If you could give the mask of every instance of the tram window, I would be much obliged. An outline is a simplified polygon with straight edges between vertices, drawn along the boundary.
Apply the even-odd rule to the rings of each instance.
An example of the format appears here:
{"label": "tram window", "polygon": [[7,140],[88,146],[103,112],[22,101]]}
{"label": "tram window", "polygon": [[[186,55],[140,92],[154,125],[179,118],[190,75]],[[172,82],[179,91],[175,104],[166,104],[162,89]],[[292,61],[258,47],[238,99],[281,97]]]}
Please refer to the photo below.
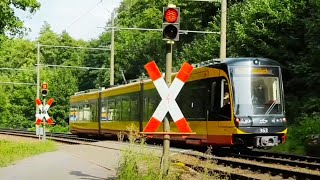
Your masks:
{"label": "tram window", "polygon": [[81,121],[83,121],[83,105],[82,104],[78,106],[79,110],[79,116],[78,120]]}
{"label": "tram window", "polygon": [[115,109],[114,116],[115,114],[114,118],[115,116],[114,120],[118,121],[121,120],[121,99],[119,98],[120,99],[116,99],[115,102]]}
{"label": "tram window", "polygon": [[201,86],[196,89],[192,89],[192,94],[191,98],[193,102],[192,101],[193,109],[193,115],[192,113],[193,118],[198,119],[205,119],[206,115],[205,114],[206,111],[205,110],[207,94],[208,94],[207,89],[206,87],[201,87]]}
{"label": "tram window", "polygon": [[93,121],[97,121],[98,120],[97,115],[97,102],[93,102],[95,103],[91,103],[90,106],[90,110],[91,114],[90,115],[90,119],[88,120]]}
{"label": "tram window", "polygon": [[228,104],[230,104],[229,90],[227,81],[224,79],[222,79],[221,82],[221,106],[220,106],[221,108]]}
{"label": "tram window", "polygon": [[102,103],[101,117],[100,121],[106,121],[107,119],[107,101],[106,100],[102,100],[101,104]]}
{"label": "tram window", "polygon": [[90,121],[91,117],[89,116],[91,115],[90,110],[90,105],[89,104],[85,104],[83,108],[83,120],[86,121]]}
{"label": "tram window", "polygon": [[214,109],[215,102],[215,98],[216,92],[217,82],[213,81],[215,82],[212,82],[211,87],[211,109],[210,107],[211,111],[211,113]]}
{"label": "tram window", "polygon": [[79,113],[78,106],[72,105],[70,109],[70,113],[69,122],[73,121],[77,121],[78,119]]}
{"label": "tram window", "polygon": [[130,120],[137,121],[138,121],[139,117],[138,101],[138,97],[132,97],[130,105],[131,112],[130,113]]}
{"label": "tram window", "polygon": [[192,93],[190,87],[191,86],[187,83],[185,87],[182,89],[177,98],[176,101],[178,104],[185,117],[186,117],[189,121],[192,116],[193,113],[192,112],[194,107],[194,103],[191,97]]}
{"label": "tram window", "polygon": [[144,107],[143,110],[144,108],[143,117],[144,122],[145,121],[149,121],[150,116],[149,118],[148,116],[148,112],[149,98],[145,97],[144,100],[144,104],[143,102]]}
{"label": "tram window", "polygon": [[129,120],[130,112],[130,102],[128,98],[123,98],[121,101],[121,106],[122,104],[121,111],[121,120],[127,121]]}
{"label": "tram window", "polygon": [[222,79],[221,82],[220,100],[220,107],[217,113],[218,117],[217,116],[217,120],[230,120],[231,116],[230,96],[229,88],[227,79]]}
{"label": "tram window", "polygon": [[195,82],[190,82],[186,83],[186,85],[179,94],[177,98],[177,102],[183,113],[185,117],[189,120],[205,120],[206,116],[206,106],[208,102],[208,95],[209,97],[208,90],[207,81],[199,81]]}
{"label": "tram window", "polygon": [[152,118],[151,117],[153,114],[158,104],[157,103],[155,98],[153,97],[149,97],[148,100],[149,98],[148,107],[148,118]]}
{"label": "tram window", "polygon": [[114,115],[115,109],[115,100],[108,100],[107,103],[107,121],[111,121],[114,120],[114,116],[116,115]]}

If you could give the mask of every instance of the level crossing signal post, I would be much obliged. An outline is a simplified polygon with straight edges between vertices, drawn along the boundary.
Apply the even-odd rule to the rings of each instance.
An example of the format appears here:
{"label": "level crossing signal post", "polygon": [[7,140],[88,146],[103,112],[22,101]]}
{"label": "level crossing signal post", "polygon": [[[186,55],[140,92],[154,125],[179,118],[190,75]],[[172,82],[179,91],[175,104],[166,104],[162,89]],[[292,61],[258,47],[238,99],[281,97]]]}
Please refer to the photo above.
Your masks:
{"label": "level crossing signal post", "polygon": [[52,125],[54,124],[48,113],[47,113],[49,109],[53,102],[53,98],[50,98],[46,104],[46,98],[48,91],[48,84],[45,82],[43,82],[41,86],[41,92],[43,99],[43,104],[42,104],[40,99],[37,98],[35,101],[39,109],[39,113],[36,114],[36,123],[35,121],[36,127],[39,127],[39,130],[37,130],[39,137],[39,139],[42,134],[42,140],[46,141],[46,125]]}
{"label": "level crossing signal post", "polygon": [[[163,24],[162,26],[163,38],[166,42],[166,63],[165,82],[163,79],[159,70],[154,61],[147,64],[145,67],[150,77],[153,81],[162,99],[144,130],[143,134],[147,134],[152,135],[156,134],[159,135],[163,135],[163,152],[161,160],[161,165],[162,175],[164,176],[168,175],[169,167],[170,135],[186,136],[195,134],[191,130],[188,124],[175,100],[175,99],[190,75],[193,68],[190,64],[184,63],[182,67],[173,82],[171,82],[172,64],[172,53],[173,45],[175,41],[179,41],[180,21],[180,8],[175,6],[174,4],[169,4],[168,7],[163,7]],[[173,120],[179,129],[180,133],[170,132],[169,113]],[[162,121],[163,119],[163,132],[156,132]]]}
{"label": "level crossing signal post", "polygon": [[[167,8],[166,6],[163,11],[164,20],[163,25],[163,32],[164,38],[167,42],[166,46],[166,68],[165,79],[168,86],[168,88],[171,84],[172,59],[172,50],[174,42],[179,40],[179,33],[180,9],[176,8],[176,6],[172,4],[169,4]],[[167,175],[169,170],[170,161],[169,157],[170,149],[170,135],[168,134],[164,134],[163,141],[163,152],[161,160],[161,165],[162,173],[163,175]],[[163,131],[165,132],[169,132],[170,130],[170,125],[168,117],[164,117]]]}

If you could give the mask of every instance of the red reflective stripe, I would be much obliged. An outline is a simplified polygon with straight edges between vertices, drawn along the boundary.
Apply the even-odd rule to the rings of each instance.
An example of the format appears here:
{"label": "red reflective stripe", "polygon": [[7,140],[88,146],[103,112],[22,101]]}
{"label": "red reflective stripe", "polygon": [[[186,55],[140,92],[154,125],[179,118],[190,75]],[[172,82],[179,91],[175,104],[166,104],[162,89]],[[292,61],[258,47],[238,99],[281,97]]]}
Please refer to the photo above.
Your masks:
{"label": "red reflective stripe", "polygon": [[47,103],[50,107],[51,106],[54,100],[52,99],[54,98],[50,98]]}
{"label": "red reflective stripe", "polygon": [[42,121],[41,119],[37,119],[35,123],[35,124],[39,125],[43,122]]}
{"label": "red reflective stripe", "polygon": [[40,99],[36,99],[35,101],[38,106],[40,106],[42,104]]}
{"label": "red reflective stripe", "polygon": [[54,124],[51,118],[50,117],[47,121],[47,123],[51,125]]}
{"label": "red reflective stripe", "polygon": [[146,69],[149,75],[153,82],[154,81],[158,79],[161,78],[161,73],[158,67],[155,62],[156,61],[151,61],[153,62],[148,63],[145,65],[145,69]]}
{"label": "red reflective stripe", "polygon": [[153,117],[151,117],[151,118],[146,126],[144,130],[144,132],[153,132],[157,131],[157,130],[159,127],[161,123],[162,122]]}
{"label": "red reflective stripe", "polygon": [[180,132],[192,132],[192,131],[187,122],[185,118],[183,118],[175,122]]}
{"label": "red reflective stripe", "polygon": [[177,73],[177,78],[184,82],[186,82],[190,75],[193,69],[193,66],[185,62],[181,68],[178,74]]}

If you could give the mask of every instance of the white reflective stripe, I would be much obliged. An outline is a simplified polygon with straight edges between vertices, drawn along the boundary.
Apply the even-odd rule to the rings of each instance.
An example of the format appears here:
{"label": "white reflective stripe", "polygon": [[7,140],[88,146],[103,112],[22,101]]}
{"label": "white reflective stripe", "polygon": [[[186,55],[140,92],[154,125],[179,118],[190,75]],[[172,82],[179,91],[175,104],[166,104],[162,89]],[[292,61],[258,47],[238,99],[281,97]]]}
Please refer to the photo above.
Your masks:
{"label": "white reflective stripe", "polygon": [[39,119],[41,119],[43,117],[42,114],[36,114],[36,118]]}
{"label": "white reflective stripe", "polygon": [[172,98],[174,98],[175,99],[178,95],[185,83],[179,79],[177,78],[175,78],[172,83],[169,89],[169,91],[172,96]]}
{"label": "white reflective stripe", "polygon": [[44,108],[45,108],[45,112],[46,110],[47,112],[50,107],[47,103]]}
{"label": "white reflective stripe", "polygon": [[173,101],[172,104],[171,109],[170,107],[169,112],[174,122],[175,122],[183,118],[184,118],[184,116],[179,107],[177,103],[175,102],[177,101]]}
{"label": "white reflective stripe", "polygon": [[49,115],[47,114],[44,115],[44,116],[46,120],[51,119]]}
{"label": "white reflective stripe", "polygon": [[154,82],[156,88],[159,93],[161,98],[164,99],[166,99],[168,95],[169,92],[172,99],[173,98],[175,99],[178,95],[185,83],[179,79],[177,78],[174,79],[172,84],[171,85],[169,89],[166,83],[163,78],[160,78],[155,81]]}
{"label": "white reflective stripe", "polygon": [[166,98],[169,92],[169,89],[166,83],[162,77],[158,79],[154,81],[153,81],[156,88],[159,93],[161,98],[163,99],[167,99]]}
{"label": "white reflective stripe", "polygon": [[37,106],[40,108],[38,109],[42,110],[43,106],[42,104]]}
{"label": "white reflective stripe", "polygon": [[183,114],[180,109],[176,101],[172,99],[168,102],[163,100],[162,99],[155,111],[153,115],[151,116],[162,122],[163,119],[168,111],[168,109],[171,116],[174,121],[175,122],[183,118],[184,118]]}
{"label": "white reflective stripe", "polygon": [[153,117],[161,122],[162,122],[164,118],[168,111],[168,107],[167,107],[165,102],[162,100],[159,104],[154,113],[152,116]]}

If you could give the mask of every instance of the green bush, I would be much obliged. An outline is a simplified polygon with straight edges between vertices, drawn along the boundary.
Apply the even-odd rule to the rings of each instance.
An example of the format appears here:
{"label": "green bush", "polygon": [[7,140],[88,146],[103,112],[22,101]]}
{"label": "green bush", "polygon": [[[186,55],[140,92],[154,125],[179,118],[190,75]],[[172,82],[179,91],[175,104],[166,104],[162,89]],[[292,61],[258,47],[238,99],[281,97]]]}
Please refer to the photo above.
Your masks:
{"label": "green bush", "polygon": [[[61,133],[68,133],[69,131],[69,127],[67,126],[56,125],[52,126],[46,126],[46,132]],[[36,131],[36,127],[34,126],[30,128],[28,128],[28,131],[32,131],[34,132]]]}
{"label": "green bush", "polygon": [[292,136],[292,132],[294,128],[293,127],[289,127],[288,130],[287,139],[285,143],[280,145],[273,148],[272,151],[284,153],[291,153],[301,155],[305,155],[305,149],[303,145],[296,139]]}
{"label": "green bush", "polygon": [[298,119],[297,123],[298,125],[294,127],[292,127],[292,136],[297,139],[298,142],[302,143],[306,143],[306,142],[310,137],[312,135],[320,134],[320,114],[315,114],[310,116],[304,115]]}
{"label": "green bush", "polygon": [[314,115],[305,115],[305,114],[298,118],[297,117],[296,125],[293,125],[288,128],[287,140],[285,144],[280,145],[277,147],[273,148],[274,151],[281,152],[295,153],[296,154],[307,155],[306,149],[307,149],[311,140],[311,137],[318,135],[320,135],[320,114],[316,113],[312,114]]}
{"label": "green bush", "polygon": [[53,125],[55,126],[52,126],[48,127],[49,131],[55,133],[65,133],[69,132],[69,126]]}
{"label": "green bush", "polygon": [[[118,176],[120,180],[131,180],[148,179],[150,180],[159,179],[160,176],[159,169],[155,168],[151,168],[154,167],[155,162],[159,162],[159,158],[155,155],[142,153],[138,148],[132,146],[124,151],[122,155],[122,158],[119,170],[118,172],[119,176]],[[140,163],[143,161],[145,163]],[[150,165],[150,163],[153,164],[153,165]]]}

